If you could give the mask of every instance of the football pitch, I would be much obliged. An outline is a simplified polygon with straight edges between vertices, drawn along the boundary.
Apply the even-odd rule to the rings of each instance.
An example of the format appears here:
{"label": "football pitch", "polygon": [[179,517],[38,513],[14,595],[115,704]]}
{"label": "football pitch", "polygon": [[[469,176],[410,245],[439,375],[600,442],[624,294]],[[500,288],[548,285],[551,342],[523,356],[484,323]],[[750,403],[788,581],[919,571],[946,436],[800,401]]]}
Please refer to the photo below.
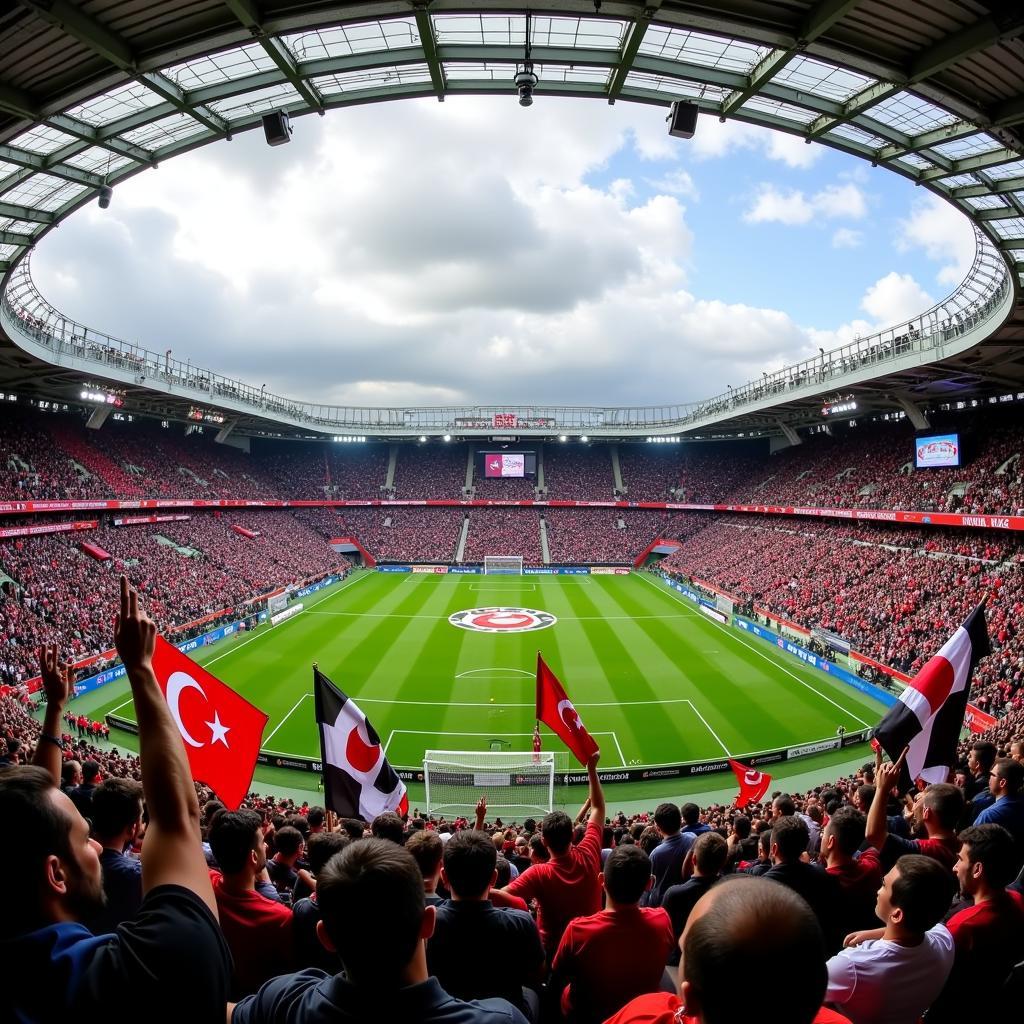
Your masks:
{"label": "football pitch", "polygon": [[[534,723],[535,664],[538,650],[560,678],[586,726],[600,744],[602,768],[664,765],[747,754],[832,738],[840,726],[852,733],[876,725],[886,709],[873,699],[798,662],[764,642],[713,622],[652,575],[492,576],[358,572],[329,591],[306,599],[303,612],[286,621],[196,652],[196,659],[268,714],[263,750],[284,757],[320,758],[312,692],[312,662],[360,705],[379,735],[393,765],[420,768],[425,750],[482,751],[529,751]],[[96,710],[134,720],[134,709],[122,690],[121,696]],[[542,726],[544,751],[565,751],[555,735]]]}

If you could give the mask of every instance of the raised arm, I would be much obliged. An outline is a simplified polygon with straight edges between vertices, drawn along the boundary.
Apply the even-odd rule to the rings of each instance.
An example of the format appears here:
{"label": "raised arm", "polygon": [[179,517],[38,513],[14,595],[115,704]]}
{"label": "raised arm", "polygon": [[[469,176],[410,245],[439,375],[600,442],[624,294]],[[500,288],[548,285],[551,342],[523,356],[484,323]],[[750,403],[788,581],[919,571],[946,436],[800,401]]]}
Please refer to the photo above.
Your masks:
{"label": "raised arm", "polygon": [[909,748],[905,748],[899,759],[895,762],[882,764],[880,758],[876,758],[876,774],[875,779],[876,791],[867,815],[865,843],[880,851],[888,835],[888,827],[886,814],[889,796],[898,783],[905,759]]}
{"label": "raised arm", "polygon": [[137,593],[122,575],[120,607],[115,624],[115,646],[125,666],[132,692],[138,725],[143,789],[149,820],[142,855],[143,892],[147,892],[163,884],[175,884],[190,890],[202,899],[216,917],[217,908],[201,843],[199,805],[181,737],[154,674],[152,660],[156,637],[156,624],[140,607]]}
{"label": "raised arm", "polygon": [[486,817],[487,803],[486,795],[482,795],[477,802],[475,806],[475,822],[474,829],[480,831],[484,830],[485,821]]}
{"label": "raised arm", "polygon": [[598,778],[597,767],[600,757],[600,751],[596,751],[588,762],[587,767],[589,786],[589,801],[590,807],[589,822],[596,822],[598,826],[603,826],[606,818],[606,809],[605,798],[601,784]]}
{"label": "raised arm", "polygon": [[56,643],[40,647],[38,654],[43,687],[47,702],[41,734],[36,745],[32,763],[47,770],[56,786],[60,787],[62,766],[61,715],[71,693],[73,673],[71,660],[61,661]]}

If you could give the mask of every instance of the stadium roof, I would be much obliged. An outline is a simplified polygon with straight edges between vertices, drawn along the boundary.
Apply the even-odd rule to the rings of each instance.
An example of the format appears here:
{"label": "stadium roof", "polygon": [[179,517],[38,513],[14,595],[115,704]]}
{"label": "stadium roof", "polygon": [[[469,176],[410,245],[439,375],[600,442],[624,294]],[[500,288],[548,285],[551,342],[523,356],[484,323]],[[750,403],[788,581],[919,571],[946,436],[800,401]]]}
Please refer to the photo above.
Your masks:
{"label": "stadium roof", "polygon": [[[724,421],[746,428],[800,418],[801,408],[820,407],[823,394],[863,391],[923,398],[952,391],[1024,388],[1024,369],[1018,352],[1024,318],[1016,301],[1024,273],[1024,5],[1016,0],[726,0],[719,2],[531,1],[530,57],[540,78],[536,96],[561,95],[665,105],[686,99],[708,113],[778,129],[865,158],[939,194],[975,222],[980,255],[964,289],[913,324],[872,345],[879,358],[843,354],[810,370],[786,369],[779,388],[764,386],[691,406],[636,415],[637,410],[575,410],[561,425],[597,431],[610,419],[631,424],[631,433]],[[283,110],[294,116],[360,103],[449,94],[507,94],[514,103],[513,73],[525,58],[527,14],[504,3],[428,0],[345,3],[232,0],[22,0],[0,5],[0,267],[6,288],[5,314],[16,314],[9,292],[15,268],[42,236],[101,190],[180,153],[258,126],[264,113]],[[354,412],[281,399],[298,417],[265,406],[231,409],[241,427],[360,429]],[[109,380],[130,385],[133,398],[170,408],[195,397],[171,398],[111,370]],[[8,383],[39,362],[25,362],[20,347],[3,349]],[[899,357],[899,340],[928,330],[931,342]],[[435,429],[431,418],[417,414],[401,417],[403,430]],[[36,317],[46,304],[26,286],[22,270],[21,295]],[[362,428],[381,425],[384,410],[372,410]],[[46,386],[67,385],[66,369],[49,378]],[[232,404],[208,387],[207,403]]]}

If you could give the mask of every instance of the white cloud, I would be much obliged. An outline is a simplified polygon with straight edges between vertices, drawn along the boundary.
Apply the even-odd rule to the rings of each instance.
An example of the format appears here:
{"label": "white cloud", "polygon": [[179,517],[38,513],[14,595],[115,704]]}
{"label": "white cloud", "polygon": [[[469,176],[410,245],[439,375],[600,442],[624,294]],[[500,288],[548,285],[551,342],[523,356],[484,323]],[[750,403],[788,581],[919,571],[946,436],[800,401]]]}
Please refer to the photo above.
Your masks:
{"label": "white cloud", "polygon": [[656,179],[647,179],[647,184],[652,188],[662,193],[695,200],[699,198],[699,193],[696,185],[692,177],[686,170],[680,168],[669,171]]}
{"label": "white cloud", "polygon": [[722,122],[716,118],[703,115],[699,118],[697,131],[689,144],[695,157],[706,160],[722,157],[739,150],[756,150],[769,159],[780,162],[791,168],[805,169],[814,165],[824,153],[824,148],[818,144],[808,144],[798,137],[739,121],[729,120]]}
{"label": "white cloud", "polygon": [[848,182],[840,185],[830,185],[810,196],[799,190],[783,191],[772,183],[762,183],[752,205],[746,212],[743,219],[749,223],[769,223],[773,222],[791,225],[807,224],[816,219],[861,219],[867,214],[867,201],[865,195],[857,185]]}
{"label": "white cloud", "polygon": [[921,249],[930,260],[943,264],[935,277],[938,283],[947,286],[958,285],[969,269],[974,257],[975,245],[972,227],[967,218],[949,203],[932,194],[926,194],[912,203],[910,215],[899,222],[896,243],[897,249],[902,252],[914,249]]}
{"label": "white cloud", "polygon": [[833,235],[831,243],[833,248],[841,249],[846,248],[859,248],[863,243],[863,232],[849,228],[843,227],[836,230]]}
{"label": "white cloud", "polygon": [[888,327],[903,321],[911,320],[934,304],[933,298],[926,292],[910,274],[902,274],[892,271],[877,281],[867,290],[860,304],[862,309],[869,314],[880,327]]}

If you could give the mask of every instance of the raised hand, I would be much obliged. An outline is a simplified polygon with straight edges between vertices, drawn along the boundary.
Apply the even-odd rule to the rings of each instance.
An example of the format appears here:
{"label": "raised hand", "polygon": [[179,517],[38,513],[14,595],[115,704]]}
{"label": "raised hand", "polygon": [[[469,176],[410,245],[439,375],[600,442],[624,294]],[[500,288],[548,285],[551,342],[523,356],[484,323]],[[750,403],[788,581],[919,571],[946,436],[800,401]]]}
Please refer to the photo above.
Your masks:
{"label": "raised hand", "polygon": [[39,648],[38,655],[42,682],[48,705],[61,709],[71,696],[73,684],[73,663],[71,659],[61,660],[58,644],[48,644]]}
{"label": "raised hand", "polygon": [[115,620],[114,639],[116,648],[129,674],[134,670],[150,668],[156,637],[156,623],[141,609],[137,591],[129,585],[127,577],[121,575],[120,584],[120,608]]}
{"label": "raised hand", "polygon": [[906,757],[909,751],[909,746],[905,747],[897,761],[883,764],[879,767],[876,777],[877,793],[887,795],[895,789],[898,784]]}

